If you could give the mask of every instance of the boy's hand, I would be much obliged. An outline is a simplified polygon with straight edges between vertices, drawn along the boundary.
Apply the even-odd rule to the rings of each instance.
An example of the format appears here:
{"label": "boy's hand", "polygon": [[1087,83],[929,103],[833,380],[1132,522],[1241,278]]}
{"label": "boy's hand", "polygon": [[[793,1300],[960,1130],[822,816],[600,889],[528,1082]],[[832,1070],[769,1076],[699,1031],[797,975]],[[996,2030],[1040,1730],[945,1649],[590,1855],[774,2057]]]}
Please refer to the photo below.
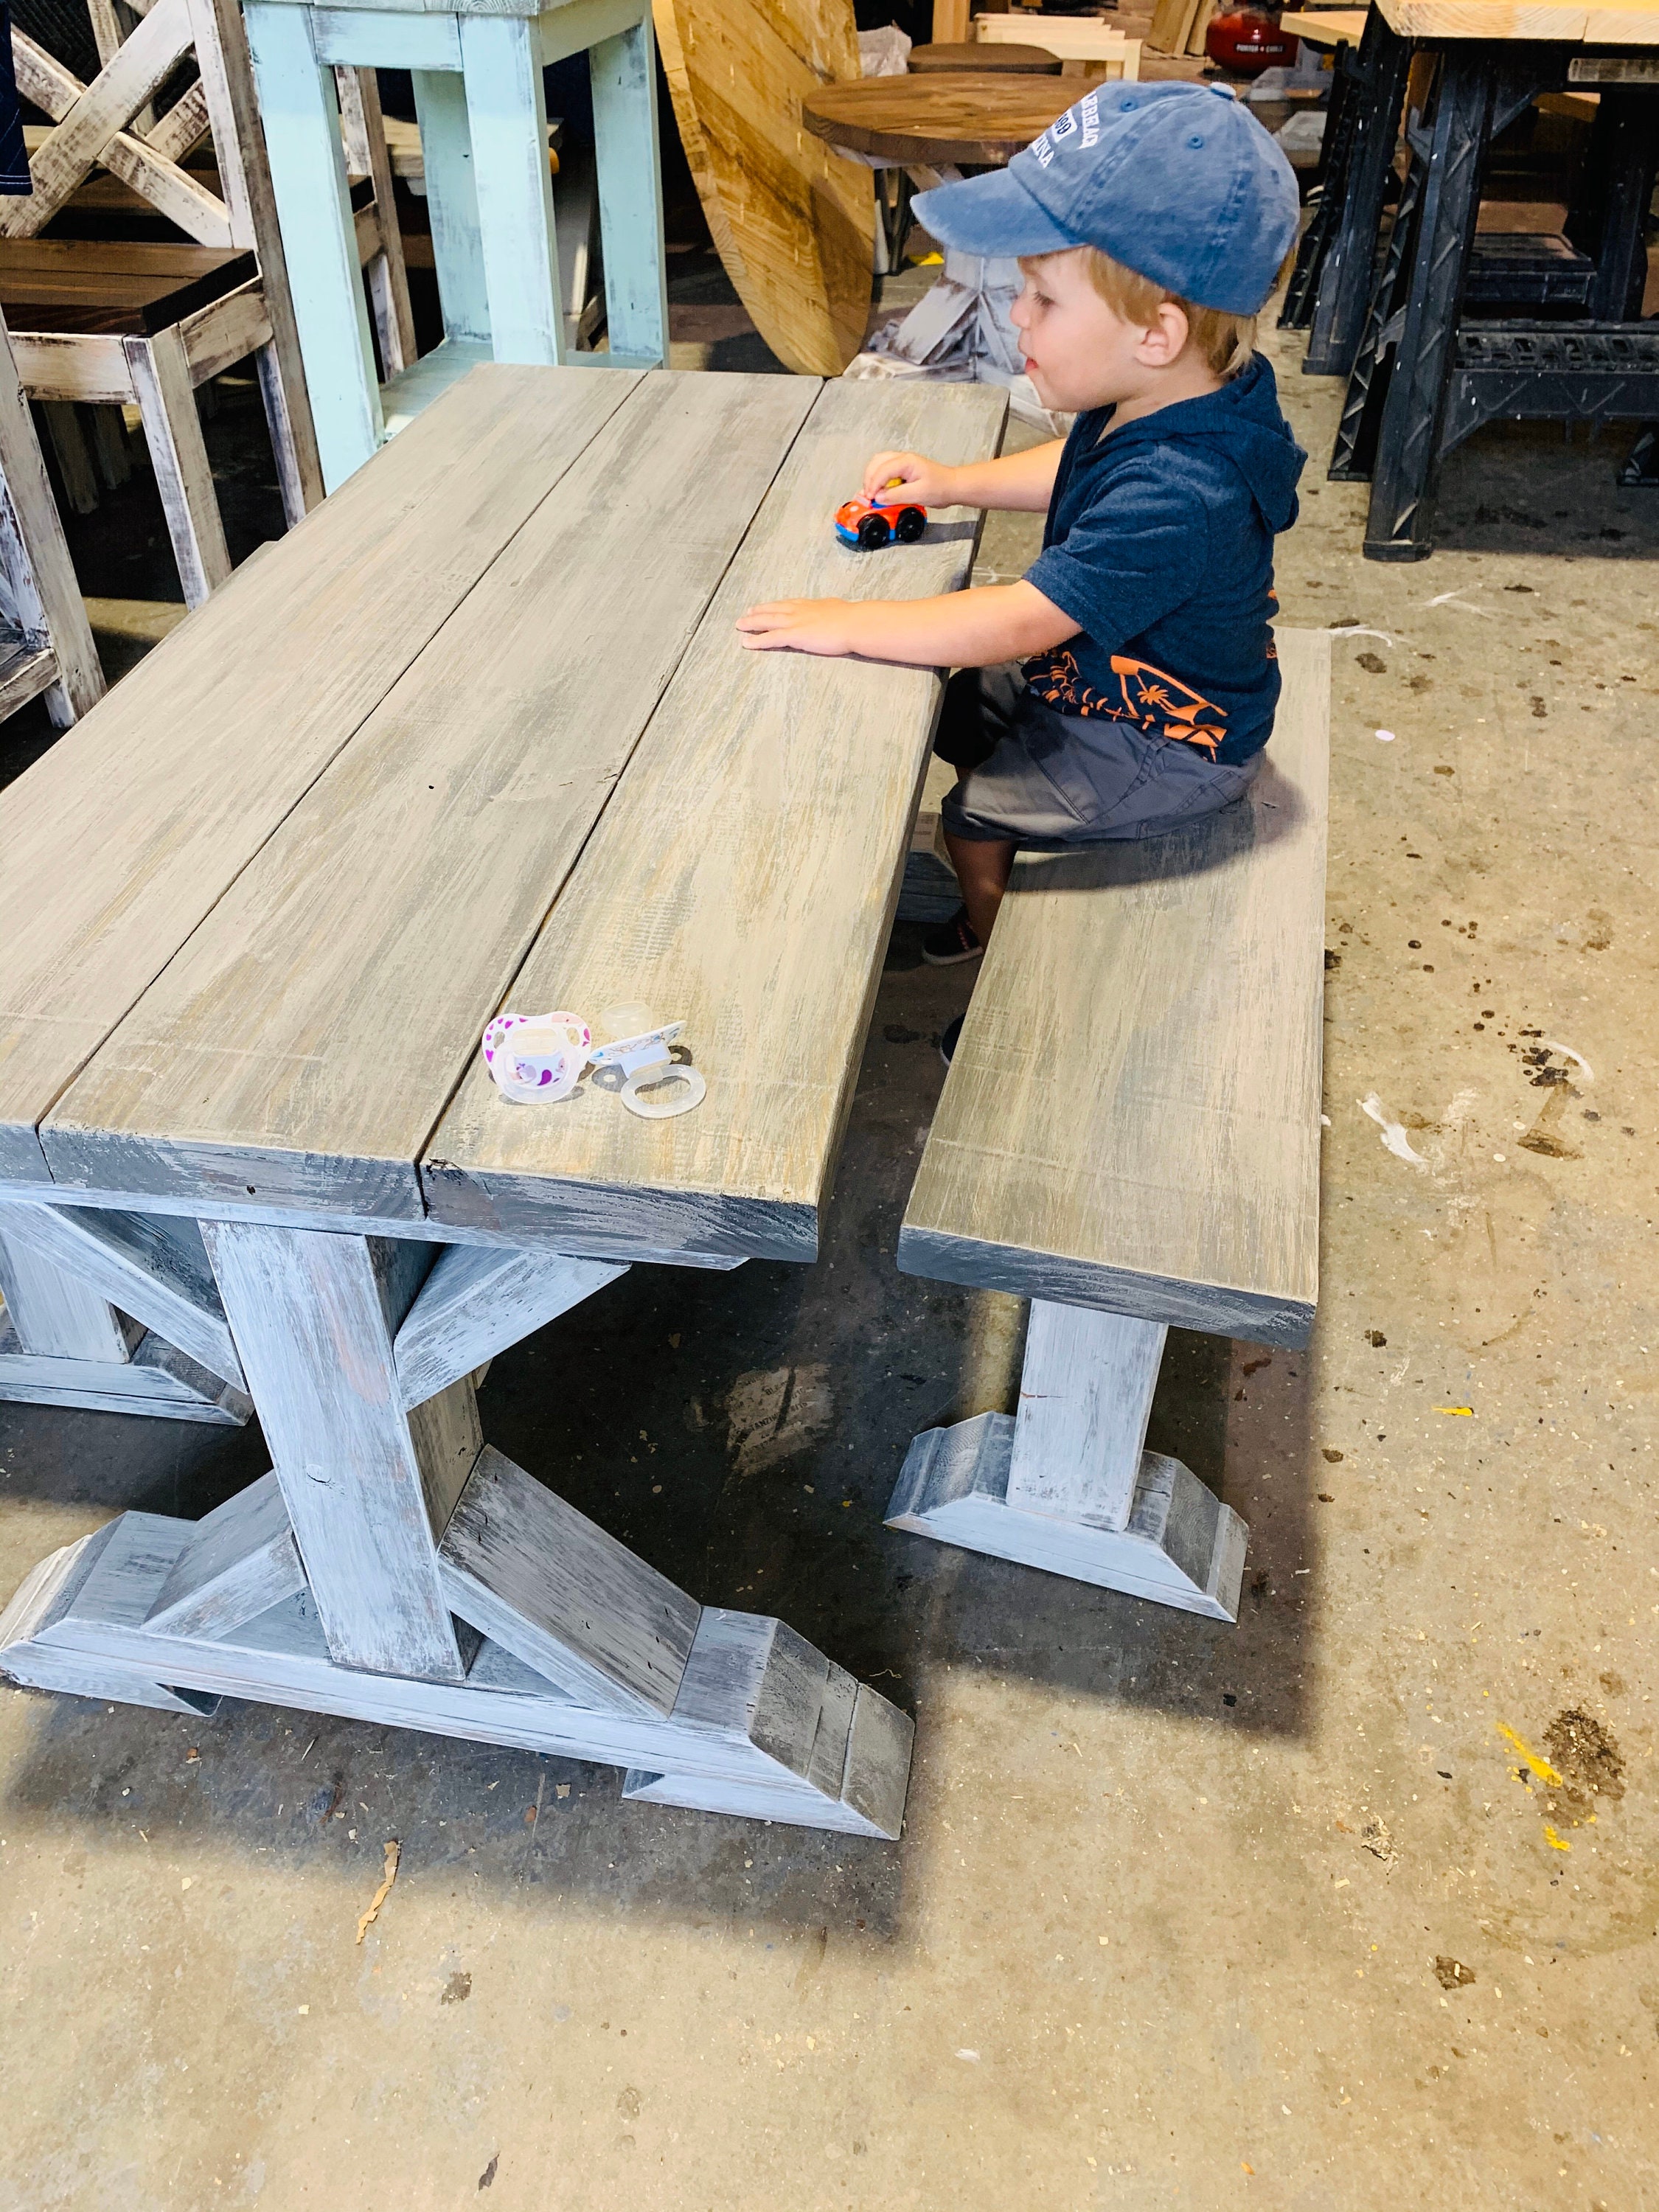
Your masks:
{"label": "boy's hand", "polygon": [[736,622],[744,647],[752,650],[787,649],[827,656],[843,656],[857,651],[851,635],[854,604],[842,599],[793,599],[758,605],[745,611]]}
{"label": "boy's hand", "polygon": [[[946,506],[960,503],[953,482],[957,471],[924,456],[905,451],[890,451],[876,454],[866,465],[861,486],[865,498],[890,505],[903,495],[925,507]],[[885,487],[896,477],[902,483],[903,492],[885,495]]]}

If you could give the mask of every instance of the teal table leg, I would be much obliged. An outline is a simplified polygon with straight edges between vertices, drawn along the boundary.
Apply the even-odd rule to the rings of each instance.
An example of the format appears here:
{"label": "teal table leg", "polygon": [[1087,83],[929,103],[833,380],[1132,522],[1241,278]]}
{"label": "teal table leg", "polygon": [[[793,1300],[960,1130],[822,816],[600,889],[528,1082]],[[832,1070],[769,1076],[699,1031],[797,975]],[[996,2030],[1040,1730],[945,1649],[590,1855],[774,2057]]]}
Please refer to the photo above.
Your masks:
{"label": "teal table leg", "polygon": [[668,359],[668,325],[653,32],[649,13],[635,27],[591,48],[589,59],[594,113],[598,182],[610,350],[622,363],[665,366]]}
{"label": "teal table leg", "polygon": [[447,339],[489,342],[491,328],[465,85],[453,71],[415,71],[413,87],[420,131],[435,266]]}
{"label": "teal table leg", "polygon": [[547,143],[540,42],[534,21],[521,18],[466,15],[459,20],[465,82],[491,337],[496,362],[552,365],[564,357],[562,299]]}
{"label": "teal table leg", "polygon": [[331,492],[374,454],[381,441],[382,422],[373,347],[351,216],[333,74],[317,62],[309,9],[277,1],[249,0],[246,11],[267,150],[325,486]]}

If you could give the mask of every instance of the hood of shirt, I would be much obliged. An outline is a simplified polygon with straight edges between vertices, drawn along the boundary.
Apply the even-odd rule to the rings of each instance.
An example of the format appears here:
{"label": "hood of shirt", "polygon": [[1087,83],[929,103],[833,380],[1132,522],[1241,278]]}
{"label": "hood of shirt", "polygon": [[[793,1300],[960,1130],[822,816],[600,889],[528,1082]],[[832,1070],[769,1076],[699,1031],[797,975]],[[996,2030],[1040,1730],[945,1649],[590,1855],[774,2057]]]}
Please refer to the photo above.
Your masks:
{"label": "hood of shirt", "polygon": [[[1270,531],[1279,534],[1290,527],[1297,517],[1297,483],[1308,457],[1296,442],[1280,408],[1272,365],[1258,354],[1244,369],[1212,393],[1170,405],[1115,429],[1094,449],[1103,460],[1121,461],[1134,446],[1146,442],[1202,448],[1207,456],[1224,460],[1243,483]],[[1109,422],[1109,414],[1102,410],[1103,422]]]}

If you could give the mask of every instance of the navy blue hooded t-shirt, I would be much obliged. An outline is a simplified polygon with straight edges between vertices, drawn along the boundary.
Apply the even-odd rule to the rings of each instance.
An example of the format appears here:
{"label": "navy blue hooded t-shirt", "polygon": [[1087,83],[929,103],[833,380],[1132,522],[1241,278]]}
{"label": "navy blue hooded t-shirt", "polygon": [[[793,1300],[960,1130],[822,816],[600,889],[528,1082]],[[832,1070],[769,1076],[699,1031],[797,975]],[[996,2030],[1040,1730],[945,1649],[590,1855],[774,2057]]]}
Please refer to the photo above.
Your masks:
{"label": "navy blue hooded t-shirt", "polygon": [[1060,714],[1129,720],[1147,734],[1198,745],[1221,763],[1246,761],[1269,738],[1280,684],[1272,635],[1273,537],[1297,519],[1296,483],[1306,459],[1281,415],[1272,366],[1260,356],[1214,393],[1169,405],[1104,436],[1110,408],[1079,415],[1062,453],[1040,554],[1027,580],[1082,627],[1079,635],[1024,666],[1031,695]]}

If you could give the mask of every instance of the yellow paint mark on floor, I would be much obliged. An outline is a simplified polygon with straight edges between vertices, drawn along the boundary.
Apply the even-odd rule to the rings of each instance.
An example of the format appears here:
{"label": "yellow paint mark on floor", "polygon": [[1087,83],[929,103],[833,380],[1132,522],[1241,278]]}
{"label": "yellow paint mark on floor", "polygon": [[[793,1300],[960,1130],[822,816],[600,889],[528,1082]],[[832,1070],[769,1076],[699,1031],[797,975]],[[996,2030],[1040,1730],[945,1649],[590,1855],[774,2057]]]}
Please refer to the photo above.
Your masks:
{"label": "yellow paint mark on floor", "polygon": [[1465,1406],[1444,1406],[1434,1407],[1435,1412],[1443,1414],[1468,1417],[1473,1417],[1474,1410],[1472,1407]]}
{"label": "yellow paint mark on floor", "polygon": [[1573,1846],[1570,1842],[1561,1838],[1552,1825],[1546,1823],[1544,1828],[1545,1839],[1551,1848],[1565,1852],[1570,1851]]}
{"label": "yellow paint mark on floor", "polygon": [[1564,1778],[1548,1761],[1532,1751],[1516,1732],[1500,1721],[1495,1724],[1498,1732],[1512,1747],[1534,1774],[1552,1786],[1564,1787]]}

